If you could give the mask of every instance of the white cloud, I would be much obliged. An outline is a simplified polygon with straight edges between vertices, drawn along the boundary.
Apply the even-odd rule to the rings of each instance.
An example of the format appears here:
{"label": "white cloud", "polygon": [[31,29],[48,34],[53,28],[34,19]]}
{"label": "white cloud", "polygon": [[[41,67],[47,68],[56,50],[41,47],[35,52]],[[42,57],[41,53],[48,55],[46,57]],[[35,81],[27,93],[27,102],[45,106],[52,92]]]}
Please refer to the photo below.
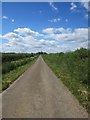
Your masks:
{"label": "white cloud", "polygon": [[73,51],[78,48],[75,47],[75,46],[68,44],[63,44],[57,47],[60,49],[60,52],[68,52]]}
{"label": "white cloud", "polygon": [[49,22],[54,23],[58,22],[62,19],[58,18],[55,18],[57,19],[48,20]]}
{"label": "white cloud", "polygon": [[82,3],[84,7],[88,10],[88,3],[86,2],[84,2]]}
{"label": "white cloud", "polygon": [[47,29],[43,29],[43,33],[45,33],[49,34],[53,32],[54,32],[54,28],[45,28]]}
{"label": "white cloud", "polygon": [[[56,44],[56,42],[52,40],[48,41],[50,40],[43,39],[39,39],[39,40],[35,38],[37,34],[36,33],[38,32],[33,31],[32,33],[32,30],[30,36],[28,32],[29,31],[25,31],[29,29],[30,30],[29,28],[25,29],[24,28],[22,29],[18,29],[14,30],[14,32],[11,32],[1,36],[1,38],[5,39],[6,41],[7,39],[7,42],[2,44],[3,48],[3,52],[38,52],[38,50],[41,50],[37,48],[43,48],[43,51],[47,51],[48,53],[48,48],[51,47],[53,47],[53,49]],[[15,32],[19,32],[17,33],[13,33]],[[34,37],[33,35],[34,33]]]}
{"label": "white cloud", "polygon": [[89,21],[90,19],[90,15],[89,14],[85,14],[85,18]]}
{"label": "white cloud", "polygon": [[13,24],[15,20],[14,19],[10,20],[12,21]]}
{"label": "white cloud", "polygon": [[22,35],[27,36],[43,36],[37,32],[33,31],[29,28],[17,28],[19,29],[15,29],[14,32],[17,32]]}
{"label": "white cloud", "polygon": [[70,10],[74,10],[78,7],[77,6],[76,4],[72,2],[70,5],[71,5]]}
{"label": "white cloud", "polygon": [[65,29],[61,27],[62,28],[47,28],[43,30],[43,33],[51,34],[59,32],[57,33],[70,33],[72,30],[69,28]]}
{"label": "white cloud", "polygon": [[2,19],[8,19],[8,17],[7,16],[3,16]]}
{"label": "white cloud", "polygon": [[[3,52],[36,52],[41,51],[41,50],[49,53],[62,52],[72,51],[76,49],[81,47],[85,47],[85,49],[88,45],[88,28],[78,28],[74,30],[70,29],[72,28],[67,28],[67,29],[60,27],[62,28],[47,28],[43,30],[43,35],[38,32],[33,31],[29,28],[18,28],[13,31],[15,32],[10,32],[6,34],[2,35],[0,35],[0,38],[2,38],[6,40],[8,42],[1,44],[3,46],[2,49]],[[43,36],[38,36],[41,35]],[[18,33],[15,33],[16,32]]]}
{"label": "white cloud", "polygon": [[40,41],[39,39],[39,44],[42,45],[46,46],[45,45],[49,46],[53,46],[56,45],[56,41],[52,40],[54,41],[44,40],[46,39],[41,39]]}
{"label": "white cloud", "polygon": [[84,8],[88,10],[88,4],[89,0],[81,0],[81,4]]}
{"label": "white cloud", "polygon": [[52,8],[53,10],[58,11],[58,10],[57,6],[56,8],[53,2],[50,2],[49,4]]}
{"label": "white cloud", "polygon": [[90,11],[90,5],[89,0],[80,0],[82,6],[88,11]]}
{"label": "white cloud", "polygon": [[0,38],[2,38],[2,35],[0,33]]}
{"label": "white cloud", "polygon": [[44,29],[43,32],[47,34],[43,37],[48,38],[61,42],[73,42],[77,43],[86,42],[88,39],[88,28],[78,28],[73,31],[72,29],[68,28],[67,29],[61,28],[46,28],[48,29]]}
{"label": "white cloud", "polygon": [[81,0],[81,5],[87,12],[84,16],[87,20],[89,18],[88,13],[89,11],[90,13],[90,5],[89,0]]}
{"label": "white cloud", "polygon": [[11,32],[9,33],[8,33],[4,35],[2,35],[2,38],[10,41],[14,41],[12,40],[22,42],[23,38],[23,37],[18,35],[18,34]]}
{"label": "white cloud", "polygon": [[[2,19],[6,19],[4,20],[10,19],[6,16],[2,16]],[[13,24],[15,20],[13,19],[11,19],[11,21]]]}

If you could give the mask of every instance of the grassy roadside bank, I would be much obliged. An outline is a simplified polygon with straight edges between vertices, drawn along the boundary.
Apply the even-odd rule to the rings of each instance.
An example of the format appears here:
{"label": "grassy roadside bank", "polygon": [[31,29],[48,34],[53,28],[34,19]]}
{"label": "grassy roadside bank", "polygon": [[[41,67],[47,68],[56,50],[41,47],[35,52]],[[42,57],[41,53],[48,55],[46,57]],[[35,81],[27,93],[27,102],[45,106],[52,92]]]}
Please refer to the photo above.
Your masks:
{"label": "grassy roadside bank", "polygon": [[63,82],[69,89],[77,98],[84,108],[86,108],[88,112],[88,87],[89,89],[88,82],[88,78],[89,80],[88,75],[88,50],[81,48],[83,49],[77,50],[75,52],[61,53],[52,54],[44,55],[43,57],[45,61],[56,75],[57,75],[58,79],[59,77]]}
{"label": "grassy roadside bank", "polygon": [[20,65],[22,66],[17,67],[13,70],[11,70],[11,71],[4,74],[2,74],[2,91],[3,91],[9,87],[10,85],[11,84],[23,73],[34,63],[35,63],[35,62],[37,58],[36,56],[35,58],[34,58],[30,61],[29,61],[25,64]]}

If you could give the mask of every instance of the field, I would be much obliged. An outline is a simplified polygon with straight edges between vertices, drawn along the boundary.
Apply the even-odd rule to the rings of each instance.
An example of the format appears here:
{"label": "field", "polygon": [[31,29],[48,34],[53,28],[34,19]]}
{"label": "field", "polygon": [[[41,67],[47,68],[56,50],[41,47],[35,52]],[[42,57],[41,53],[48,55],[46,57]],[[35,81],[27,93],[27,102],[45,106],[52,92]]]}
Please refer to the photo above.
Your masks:
{"label": "field", "polygon": [[63,82],[69,89],[77,98],[79,101],[87,110],[88,112],[88,91],[89,87],[90,87],[88,83],[89,79],[88,74],[89,70],[88,72],[88,63],[90,50],[89,52],[87,49],[82,48],[79,50],[74,51],[76,52],[60,53],[44,55],[43,57],[45,61],[54,72],[60,80],[64,81]]}
{"label": "field", "polygon": [[[35,61],[37,57],[37,55],[31,54],[27,54],[21,53],[23,54],[17,53],[19,54],[11,53],[3,53],[2,56],[2,90],[4,90],[9,87],[11,83],[19,77],[23,72],[27,70],[27,68],[29,68]],[[1,88],[0,86],[0,90],[1,92]]]}

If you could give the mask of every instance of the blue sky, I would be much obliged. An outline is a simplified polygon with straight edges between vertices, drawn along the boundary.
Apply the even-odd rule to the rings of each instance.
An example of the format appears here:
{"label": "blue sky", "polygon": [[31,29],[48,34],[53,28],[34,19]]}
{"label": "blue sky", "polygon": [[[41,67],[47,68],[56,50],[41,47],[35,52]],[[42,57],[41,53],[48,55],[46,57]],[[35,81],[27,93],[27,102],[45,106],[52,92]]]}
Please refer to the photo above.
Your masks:
{"label": "blue sky", "polygon": [[72,3],[72,2],[46,2],[20,2],[15,2],[11,3],[9,2],[5,2],[7,3],[2,3],[2,35],[0,35],[0,38],[2,38],[2,43],[3,47],[2,51],[5,52],[37,52],[41,50],[41,49],[46,52],[50,53],[51,52],[59,52],[64,51],[62,52],[72,51],[78,48],[83,47],[87,48],[87,43],[88,37],[87,39],[88,33],[88,12],[87,3],[77,2]]}

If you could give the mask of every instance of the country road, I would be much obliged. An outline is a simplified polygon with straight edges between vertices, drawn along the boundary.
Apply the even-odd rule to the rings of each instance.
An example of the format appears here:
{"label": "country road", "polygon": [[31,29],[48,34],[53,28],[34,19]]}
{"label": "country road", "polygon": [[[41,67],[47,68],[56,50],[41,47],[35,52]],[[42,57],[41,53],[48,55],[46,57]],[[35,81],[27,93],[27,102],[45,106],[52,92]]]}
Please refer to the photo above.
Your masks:
{"label": "country road", "polygon": [[42,57],[40,56],[34,64],[17,80],[4,92],[2,94],[2,114],[3,118],[87,118],[88,116],[87,112],[84,109],[79,103],[77,100],[71,93],[68,89],[55,75],[47,65],[44,61]]}

